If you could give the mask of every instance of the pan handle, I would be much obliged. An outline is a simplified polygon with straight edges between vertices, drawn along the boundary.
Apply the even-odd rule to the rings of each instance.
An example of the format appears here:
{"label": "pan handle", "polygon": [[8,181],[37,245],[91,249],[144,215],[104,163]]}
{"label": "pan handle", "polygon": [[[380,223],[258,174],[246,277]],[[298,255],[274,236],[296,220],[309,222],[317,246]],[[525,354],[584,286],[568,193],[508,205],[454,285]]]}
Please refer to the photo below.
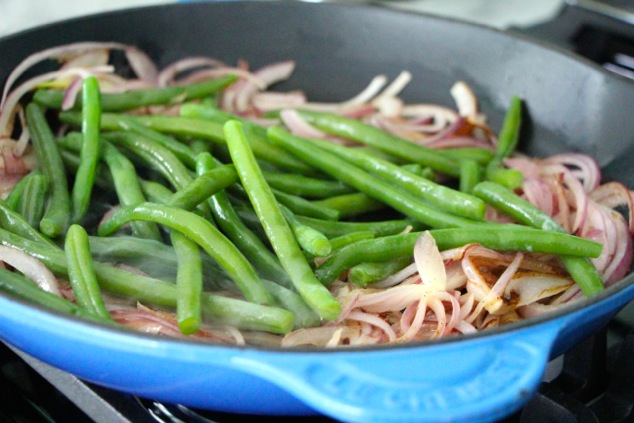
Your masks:
{"label": "pan handle", "polygon": [[535,393],[544,373],[551,349],[562,326],[562,321],[555,320],[534,327],[471,339],[464,342],[451,342],[411,348],[405,347],[367,351],[325,351],[287,354],[279,353],[247,352],[239,357],[234,357],[233,363],[239,370],[248,372],[276,384],[321,413],[339,420],[354,422],[427,422],[452,421],[494,421],[508,416],[525,404]]}

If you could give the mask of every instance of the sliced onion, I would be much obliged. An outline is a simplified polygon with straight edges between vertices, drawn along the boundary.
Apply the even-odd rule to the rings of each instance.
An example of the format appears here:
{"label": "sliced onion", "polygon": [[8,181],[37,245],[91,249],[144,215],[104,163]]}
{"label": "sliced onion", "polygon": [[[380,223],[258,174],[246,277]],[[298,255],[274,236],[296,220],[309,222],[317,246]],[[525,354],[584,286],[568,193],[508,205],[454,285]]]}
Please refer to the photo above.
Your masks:
{"label": "sliced onion", "polygon": [[508,297],[517,299],[516,307],[521,307],[556,295],[561,293],[574,284],[570,278],[556,275],[542,274],[530,272],[523,272],[512,279],[506,288],[505,295]]}
{"label": "sliced onion", "polygon": [[40,261],[34,257],[19,250],[11,247],[0,245],[0,260],[18,270],[38,285],[43,290],[56,295],[61,296],[57,279],[49,269]]}
{"label": "sliced onion", "polygon": [[433,236],[426,230],[418,239],[415,244],[414,251],[414,259],[424,287],[425,287],[428,293],[439,291],[445,291],[447,278],[444,263]]}
{"label": "sliced onion", "polygon": [[459,81],[454,84],[450,90],[450,93],[453,97],[459,112],[460,116],[467,117],[477,117],[478,113],[478,104],[477,99],[472,89],[463,81]]}

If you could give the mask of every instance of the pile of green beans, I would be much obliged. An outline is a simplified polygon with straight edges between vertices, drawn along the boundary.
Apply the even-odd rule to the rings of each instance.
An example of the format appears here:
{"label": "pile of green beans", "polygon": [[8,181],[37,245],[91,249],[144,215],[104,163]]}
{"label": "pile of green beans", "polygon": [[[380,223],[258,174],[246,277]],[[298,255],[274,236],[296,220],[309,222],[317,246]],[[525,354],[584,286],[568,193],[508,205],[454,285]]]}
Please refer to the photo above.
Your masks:
{"label": "pile of green beans", "polygon": [[[521,99],[513,98],[495,152],[477,149],[433,150],[411,143],[356,120],[319,112],[299,111],[307,121],[328,133],[368,145],[356,148],[294,136],[280,127],[264,128],[198,100],[212,97],[237,79],[232,76],[205,83],[118,94],[101,94],[95,77],[85,78],[76,109],[61,112],[62,92],[48,89],[37,91],[26,108],[27,123],[38,159],[38,167],[20,181],[0,207],[0,242],[38,258],[57,275],[68,279],[77,301],[73,303],[36,290],[23,276],[1,269],[0,288],[48,307],[110,325],[115,324],[105,304],[104,295],[120,296],[152,306],[173,310],[182,334],[193,335],[206,324],[225,325],[280,334],[338,319],[342,307],[327,287],[348,270],[351,282],[364,288],[410,264],[415,240],[428,229],[442,250],[476,242],[494,250],[539,252],[559,255],[570,273],[587,296],[604,288],[589,259],[600,255],[600,244],[565,233],[548,217],[512,194],[522,176],[503,166],[503,159],[513,154],[518,141],[522,108]],[[143,115],[126,111],[181,102],[181,116]],[[518,224],[502,224],[484,221],[486,206],[494,206],[514,219]],[[146,274],[131,273],[113,266],[114,261],[141,268]],[[52,134],[60,122],[71,127],[64,136],[56,137]],[[437,174],[454,180],[456,188],[435,182]],[[98,221],[114,204],[118,206],[106,220]]]}

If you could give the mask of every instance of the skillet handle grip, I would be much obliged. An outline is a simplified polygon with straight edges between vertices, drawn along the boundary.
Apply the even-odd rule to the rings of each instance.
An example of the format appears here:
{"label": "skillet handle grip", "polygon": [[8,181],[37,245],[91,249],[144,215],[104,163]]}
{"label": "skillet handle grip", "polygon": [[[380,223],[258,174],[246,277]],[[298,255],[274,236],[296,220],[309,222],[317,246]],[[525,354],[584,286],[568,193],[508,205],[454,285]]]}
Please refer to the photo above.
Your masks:
{"label": "skillet handle grip", "polygon": [[561,325],[545,323],[532,330],[528,329],[472,339],[467,342],[438,343],[416,348],[405,347],[364,351],[324,351],[295,354],[272,354],[269,358],[258,354],[250,359],[245,355],[233,363],[243,371],[247,371],[276,384],[319,412],[339,420],[354,422],[391,422],[494,421],[509,415],[525,404],[535,393],[543,376],[551,349]]}

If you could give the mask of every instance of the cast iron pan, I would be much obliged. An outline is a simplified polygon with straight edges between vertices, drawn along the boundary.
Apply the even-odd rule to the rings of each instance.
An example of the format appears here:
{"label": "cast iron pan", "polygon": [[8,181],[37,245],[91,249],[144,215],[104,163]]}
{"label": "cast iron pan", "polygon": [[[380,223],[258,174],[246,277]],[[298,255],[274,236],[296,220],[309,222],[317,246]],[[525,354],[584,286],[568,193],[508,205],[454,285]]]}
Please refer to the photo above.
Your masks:
{"label": "cast iron pan", "polygon": [[[522,150],[538,156],[567,151],[586,152],[597,159],[607,180],[616,179],[634,187],[634,173],[629,165],[634,152],[634,84],[581,59],[495,30],[428,16],[403,13],[375,7],[239,1],[235,2],[190,3],[135,9],[72,20],[13,35],[0,41],[0,81],[4,81],[12,68],[28,54],[54,45],[87,40],[117,41],[134,44],[149,52],[162,66],[184,56],[211,55],[232,64],[244,57],[255,67],[278,60],[293,59],[299,63],[293,78],[278,89],[302,88],[314,100],[343,100],[357,94],[377,73],[395,77],[401,70],[409,70],[415,78],[404,94],[405,100],[453,105],[448,91],[456,80],[465,80],[475,91],[494,129],[499,129],[502,113],[513,94],[525,99],[528,119],[522,134]],[[475,335],[411,345],[320,351],[225,347],[165,339],[105,328],[52,313],[0,294],[0,336],[9,343],[46,362],[98,384],[152,399],[229,412],[299,415],[321,413],[347,421],[493,421],[511,413],[527,401],[536,390],[547,362],[602,326],[634,296],[631,276],[595,297],[555,314]]]}

